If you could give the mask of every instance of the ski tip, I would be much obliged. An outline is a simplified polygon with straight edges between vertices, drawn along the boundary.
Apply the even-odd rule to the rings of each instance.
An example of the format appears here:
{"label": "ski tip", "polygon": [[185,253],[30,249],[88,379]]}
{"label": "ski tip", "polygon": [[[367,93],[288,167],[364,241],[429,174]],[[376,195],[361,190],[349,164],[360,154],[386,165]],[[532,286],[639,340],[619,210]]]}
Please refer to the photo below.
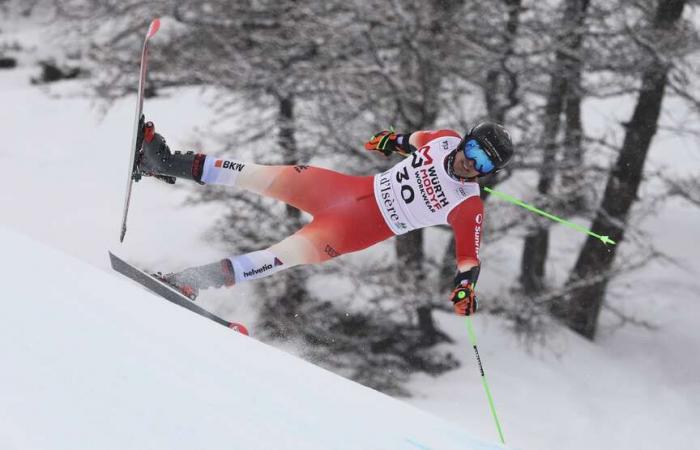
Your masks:
{"label": "ski tip", "polygon": [[152,37],[159,29],[160,27],[160,19],[158,18],[154,18],[156,19],[153,19],[150,25],[147,35],[148,38]]}
{"label": "ski tip", "polygon": [[239,323],[237,323],[231,322],[228,327],[233,330],[246,336],[249,336],[249,332],[247,328],[243,325]]}

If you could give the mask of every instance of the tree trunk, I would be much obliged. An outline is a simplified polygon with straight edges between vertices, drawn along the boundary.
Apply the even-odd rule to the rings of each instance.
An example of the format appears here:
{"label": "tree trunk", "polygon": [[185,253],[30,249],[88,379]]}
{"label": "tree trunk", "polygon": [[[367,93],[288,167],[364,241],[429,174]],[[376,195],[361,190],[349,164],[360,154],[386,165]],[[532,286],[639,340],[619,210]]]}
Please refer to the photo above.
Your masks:
{"label": "tree trunk", "polygon": [[574,22],[577,31],[572,34],[572,52],[569,64],[567,90],[565,100],[565,122],[564,151],[563,160],[561,168],[561,179],[562,195],[567,199],[562,210],[569,214],[585,210],[585,197],[580,187],[582,181],[583,151],[583,131],[581,115],[582,89],[581,82],[583,63],[581,51],[583,42],[585,18],[590,0],[584,0]]}
{"label": "tree trunk", "polygon": [[[544,154],[538,186],[538,193],[541,199],[549,195],[557,173],[557,136],[560,130],[561,116],[568,93],[573,88],[572,83],[578,83],[583,62],[579,56],[583,39],[583,26],[589,0],[566,0],[562,28],[565,32],[562,47],[556,53],[544,115],[542,145]],[[523,289],[530,294],[537,294],[544,289],[545,268],[549,244],[549,232],[547,224],[538,226],[528,234],[524,243],[521,261],[521,272],[520,279]],[[544,219],[538,219],[542,224]]]}
{"label": "tree trunk", "polygon": [[[560,119],[566,87],[566,80],[556,71],[552,76],[544,115],[542,144],[544,153],[537,190],[540,198],[548,196],[554,181],[557,145],[556,140],[559,129]],[[548,252],[549,234],[545,225],[535,227],[525,238],[521,262],[521,270],[520,281],[525,292],[532,294],[538,294],[544,287],[545,265]],[[545,219],[537,219],[542,223]]]}
{"label": "tree trunk", "polygon": [[514,44],[520,21],[520,13],[522,9],[522,0],[503,0],[507,8],[508,16],[505,27],[502,46],[503,52],[498,62],[499,67],[489,70],[487,74],[484,92],[484,99],[490,120],[501,124],[505,124],[507,112],[519,103],[517,92],[518,86],[516,73],[510,70],[507,65],[510,58],[514,52]]}
{"label": "tree trunk", "polygon": [[[651,142],[656,130],[668,76],[669,64],[657,59],[642,73],[642,83],[634,113],[629,123],[621,151],[608,179],[602,202],[592,226],[593,231],[601,235],[606,235],[618,243],[613,246],[605,246],[597,238],[589,237],[585,243],[567,282],[568,287],[589,279],[589,286],[575,288],[567,295],[567,310],[564,318],[571,329],[591,340],[595,337],[597,323],[608,281],[608,274],[614,261],[617,249],[623,238],[629,212],[636,198],[642,175],[644,165]],[[659,2],[654,21],[654,28],[658,31],[669,31],[681,17],[686,0],[666,0]]]}
{"label": "tree trunk", "polygon": [[583,148],[582,144],[583,136],[581,113],[581,92],[580,76],[571,80],[566,99],[566,126],[564,142],[564,160],[562,166],[561,182],[562,194],[566,199],[566,203],[562,206],[568,215],[586,210],[585,194],[581,188],[583,177]]}

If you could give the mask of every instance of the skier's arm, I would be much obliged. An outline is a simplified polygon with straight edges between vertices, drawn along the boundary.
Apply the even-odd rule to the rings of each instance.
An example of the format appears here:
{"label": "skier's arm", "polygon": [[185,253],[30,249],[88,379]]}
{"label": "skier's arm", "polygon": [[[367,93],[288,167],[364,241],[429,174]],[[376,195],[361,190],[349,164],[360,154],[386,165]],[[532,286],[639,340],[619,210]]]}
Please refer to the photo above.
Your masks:
{"label": "skier's arm", "polygon": [[462,138],[456,131],[448,129],[441,129],[439,130],[427,130],[417,131],[409,134],[409,145],[415,150],[425,145],[432,140],[437,139],[443,137],[456,137],[460,139]]}
{"label": "skier's arm", "polygon": [[461,138],[457,132],[447,129],[433,131],[425,130],[411,132],[404,134],[399,134],[392,131],[384,130],[374,135],[370,139],[365,145],[365,149],[372,151],[381,151],[385,156],[389,156],[393,153],[398,153],[403,156],[407,156],[413,153],[419,148],[425,145],[432,140],[447,136]]}
{"label": "skier's arm", "polygon": [[481,200],[477,195],[464,201],[452,210],[448,216],[448,220],[454,231],[457,266],[457,273],[454,280],[454,288],[451,299],[455,307],[455,312],[462,315],[469,314],[475,311],[477,303],[473,288],[478,278],[480,266],[479,253],[479,247],[481,239],[483,216],[483,205]]}

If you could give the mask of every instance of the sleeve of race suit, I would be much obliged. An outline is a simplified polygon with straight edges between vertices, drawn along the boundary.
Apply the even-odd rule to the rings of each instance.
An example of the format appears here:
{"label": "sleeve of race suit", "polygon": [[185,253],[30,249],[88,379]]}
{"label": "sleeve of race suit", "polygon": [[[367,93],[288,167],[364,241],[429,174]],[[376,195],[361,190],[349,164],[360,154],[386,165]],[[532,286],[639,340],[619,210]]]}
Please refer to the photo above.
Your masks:
{"label": "sleeve of race suit", "polygon": [[447,219],[453,230],[455,239],[456,258],[458,273],[457,279],[460,274],[470,271],[473,268],[480,266],[479,251],[482,230],[483,216],[483,204],[480,197],[474,196],[467,199],[455,207],[449,214]]}
{"label": "sleeve of race suit", "polygon": [[415,148],[419,148],[425,145],[429,142],[435,139],[442,137],[456,137],[461,139],[461,136],[455,131],[447,129],[442,129],[433,131],[429,130],[417,131],[410,134],[409,143]]}

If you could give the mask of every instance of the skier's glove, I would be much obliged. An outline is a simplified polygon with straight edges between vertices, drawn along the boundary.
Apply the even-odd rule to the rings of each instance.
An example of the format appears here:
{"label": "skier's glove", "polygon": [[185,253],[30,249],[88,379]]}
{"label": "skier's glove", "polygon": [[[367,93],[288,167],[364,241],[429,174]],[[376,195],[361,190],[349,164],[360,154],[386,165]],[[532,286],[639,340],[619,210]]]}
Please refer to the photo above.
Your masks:
{"label": "skier's glove", "polygon": [[365,143],[365,149],[369,151],[379,151],[388,157],[395,152],[400,154],[406,156],[412,152],[408,141],[409,135],[396,134],[395,132],[387,130],[383,130],[371,137],[369,141]]}
{"label": "skier's glove", "polygon": [[464,284],[456,287],[452,292],[450,299],[454,306],[454,310],[456,314],[466,316],[475,313],[478,307],[478,303],[474,292],[469,284]]}

